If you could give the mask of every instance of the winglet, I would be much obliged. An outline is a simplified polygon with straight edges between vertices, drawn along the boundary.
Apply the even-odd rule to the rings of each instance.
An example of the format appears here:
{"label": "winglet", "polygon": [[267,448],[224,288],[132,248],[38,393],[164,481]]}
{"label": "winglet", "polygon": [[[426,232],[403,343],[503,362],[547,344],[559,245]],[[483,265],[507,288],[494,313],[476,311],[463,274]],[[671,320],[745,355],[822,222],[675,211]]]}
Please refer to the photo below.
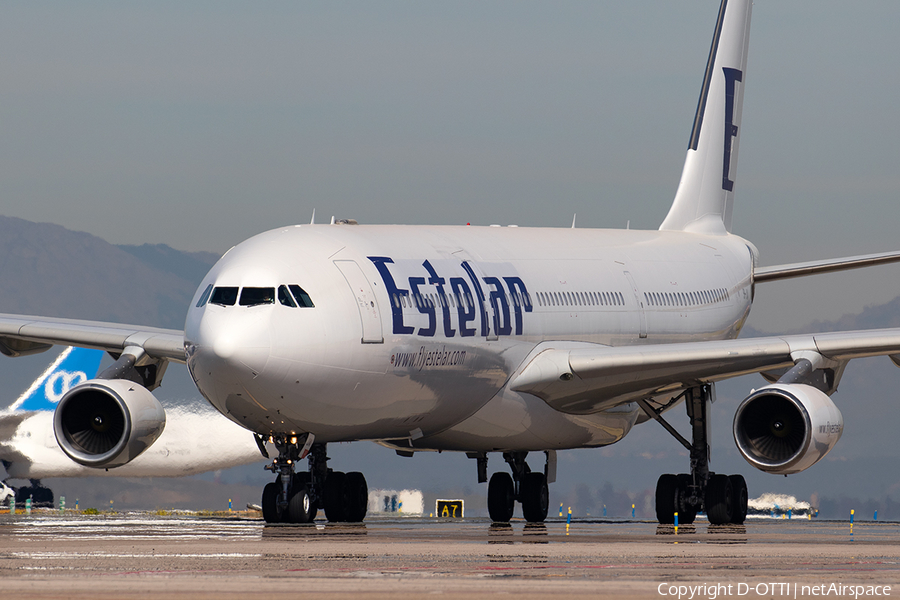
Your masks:
{"label": "winglet", "polygon": [[7,410],[11,412],[22,411],[53,411],[61,398],[71,387],[96,376],[104,352],[99,350],[69,347],[60,354],[57,358]]}
{"label": "winglet", "polygon": [[732,208],[740,132],[744,85],[745,81],[752,0],[722,0],[719,12],[682,175],[674,201],[660,229],[690,231],[712,234],[724,234],[731,230]]}

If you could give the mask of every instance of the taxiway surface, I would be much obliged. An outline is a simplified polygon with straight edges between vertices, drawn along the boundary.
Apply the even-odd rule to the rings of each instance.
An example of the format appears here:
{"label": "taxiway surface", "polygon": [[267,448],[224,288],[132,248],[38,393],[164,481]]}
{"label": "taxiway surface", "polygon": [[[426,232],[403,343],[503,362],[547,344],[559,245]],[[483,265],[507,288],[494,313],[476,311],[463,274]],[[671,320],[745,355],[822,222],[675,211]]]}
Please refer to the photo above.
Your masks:
{"label": "taxiway surface", "polygon": [[678,529],[647,522],[575,521],[567,528],[564,520],[531,526],[519,521],[503,527],[480,519],[453,521],[412,518],[372,518],[359,525],[266,526],[261,520],[129,514],[92,516],[47,514],[27,516],[0,516],[0,587],[5,597],[102,599],[123,597],[208,598],[323,597],[418,598],[426,594],[473,599],[512,594],[522,598],[615,596],[637,598],[676,598],[681,586],[695,598],[732,596],[745,598],[855,596],[849,586],[857,586],[857,598],[900,594],[900,523],[860,522],[851,530],[849,523],[799,520],[751,520],[744,526],[711,526],[704,522]]}

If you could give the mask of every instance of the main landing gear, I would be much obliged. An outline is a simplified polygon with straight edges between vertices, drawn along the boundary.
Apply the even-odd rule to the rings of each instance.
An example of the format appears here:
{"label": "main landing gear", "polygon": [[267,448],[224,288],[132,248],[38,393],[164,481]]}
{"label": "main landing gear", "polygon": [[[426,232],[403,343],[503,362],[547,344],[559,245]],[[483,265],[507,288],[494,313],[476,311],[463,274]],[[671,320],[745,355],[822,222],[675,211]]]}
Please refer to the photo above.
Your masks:
{"label": "main landing gear", "polygon": [[[366,515],[368,503],[368,488],[363,474],[358,472],[343,473],[327,468],[326,444],[311,442],[315,438],[310,434],[299,438],[278,436],[272,439],[280,455],[266,468],[277,474],[276,480],[266,485],[263,491],[262,502],[263,517],[267,523],[311,523],[322,508],[329,522],[361,522]],[[308,459],[308,471],[295,473],[295,465],[304,458]]]}
{"label": "main landing gear", "polygon": [[[31,498],[33,507],[54,508],[54,495],[51,489],[43,486],[39,480],[35,479],[29,479],[30,485],[17,488],[8,488],[4,483],[3,487],[14,492],[16,504],[24,505],[27,500]],[[1,490],[0,493],[1,496],[5,490]]]}
{"label": "main landing gear", "polygon": [[689,388],[671,403],[677,402],[683,396],[692,431],[692,441],[688,442],[668,423],[661,416],[662,410],[657,411],[644,400],[638,401],[643,410],[662,425],[689,450],[691,472],[687,474],[665,474],[660,476],[656,489],[656,513],[660,524],[674,524],[676,512],[679,524],[692,524],[698,511],[705,510],[711,524],[744,523],[747,514],[748,496],[746,482],[741,475],[726,476],[709,472],[709,408],[715,394],[712,383]]}
{"label": "main landing gear", "polygon": [[[509,522],[513,514],[516,500],[521,503],[524,518],[529,522],[543,522],[547,517],[549,505],[549,496],[548,483],[555,480],[555,451],[546,451],[547,459],[544,472],[533,472],[525,461],[528,452],[503,452],[503,457],[510,467],[512,473],[497,472],[491,476],[488,487],[488,511],[493,522]],[[469,456],[478,460],[479,483],[487,482],[487,453],[474,453]]]}

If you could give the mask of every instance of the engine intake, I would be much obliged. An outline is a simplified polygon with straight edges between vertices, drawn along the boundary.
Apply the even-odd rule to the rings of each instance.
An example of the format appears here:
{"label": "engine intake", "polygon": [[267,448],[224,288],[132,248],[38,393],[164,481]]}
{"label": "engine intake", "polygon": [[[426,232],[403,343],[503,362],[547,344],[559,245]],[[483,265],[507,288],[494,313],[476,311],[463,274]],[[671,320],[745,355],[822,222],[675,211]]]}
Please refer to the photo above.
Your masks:
{"label": "engine intake", "polygon": [[839,440],[843,429],[843,421],[840,411],[826,394],[814,387],[802,384],[782,384],[776,383],[755,391],[742,402],[735,415],[733,428],[735,441],[740,452],[751,465],[763,471],[776,474],[791,474],[805,470],[823,458]]}
{"label": "engine intake", "polygon": [[165,411],[151,392],[139,384],[123,379],[103,380],[95,379],[87,381],[72,388],[62,397],[54,413],[54,431],[59,447],[74,461],[85,466],[100,468],[112,468],[126,464],[146,450],[161,434],[165,426]]}

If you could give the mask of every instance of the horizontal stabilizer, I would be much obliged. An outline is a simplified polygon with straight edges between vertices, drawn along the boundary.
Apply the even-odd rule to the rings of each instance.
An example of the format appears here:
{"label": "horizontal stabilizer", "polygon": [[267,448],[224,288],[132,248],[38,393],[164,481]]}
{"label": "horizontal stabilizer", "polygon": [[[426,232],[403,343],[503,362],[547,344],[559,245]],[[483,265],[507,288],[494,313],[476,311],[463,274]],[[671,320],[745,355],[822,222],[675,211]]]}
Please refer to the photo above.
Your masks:
{"label": "horizontal stabilizer", "polygon": [[790,264],[765,267],[759,267],[754,270],[754,281],[757,283],[846,270],[896,262],[900,262],[900,252],[881,253]]}

